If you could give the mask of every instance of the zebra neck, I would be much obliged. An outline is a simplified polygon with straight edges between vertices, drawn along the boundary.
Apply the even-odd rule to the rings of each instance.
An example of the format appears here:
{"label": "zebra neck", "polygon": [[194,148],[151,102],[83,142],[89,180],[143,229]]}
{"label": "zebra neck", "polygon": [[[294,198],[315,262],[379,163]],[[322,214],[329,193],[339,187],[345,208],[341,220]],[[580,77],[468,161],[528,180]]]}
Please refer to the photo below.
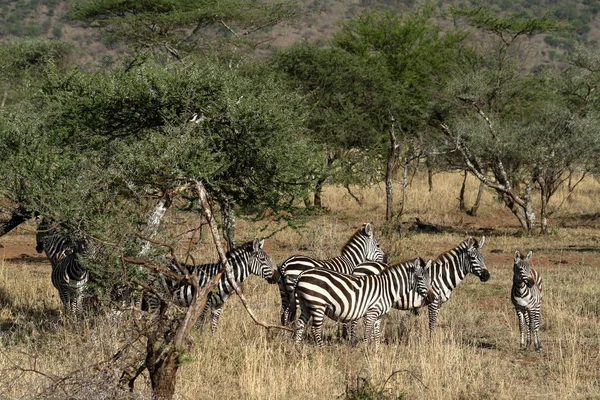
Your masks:
{"label": "zebra neck", "polygon": [[249,254],[244,251],[237,251],[233,250],[232,252],[228,254],[227,259],[228,262],[232,268],[233,278],[237,283],[241,283],[248,277],[250,273],[248,267]]}
{"label": "zebra neck", "polygon": [[468,262],[466,259],[466,254],[459,251],[453,250],[443,254],[436,260],[432,266],[432,271],[436,271],[431,278],[438,286],[442,286],[451,291],[461,283],[469,272],[467,268]]}

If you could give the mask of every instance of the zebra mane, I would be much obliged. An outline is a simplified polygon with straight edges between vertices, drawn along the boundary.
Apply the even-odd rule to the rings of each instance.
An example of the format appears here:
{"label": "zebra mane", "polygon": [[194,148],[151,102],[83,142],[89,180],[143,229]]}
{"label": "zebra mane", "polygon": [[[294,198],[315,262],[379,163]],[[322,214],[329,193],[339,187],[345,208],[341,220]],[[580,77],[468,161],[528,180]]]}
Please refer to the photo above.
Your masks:
{"label": "zebra mane", "polygon": [[365,235],[363,231],[364,227],[365,226],[363,226],[356,231],[343,246],[341,252],[341,254],[344,254],[344,252],[350,243],[354,241],[357,236],[361,235]]}
{"label": "zebra mane", "polygon": [[239,254],[244,253],[252,253],[254,249],[253,246],[253,241],[249,241],[226,252],[226,257],[227,259],[232,258]]}
{"label": "zebra mane", "polygon": [[474,245],[475,241],[472,237],[470,237],[465,240],[452,249],[445,251],[441,253],[435,258],[434,262],[436,262],[441,260],[452,255],[453,253],[459,255],[457,254],[462,254],[468,250],[468,249]]}

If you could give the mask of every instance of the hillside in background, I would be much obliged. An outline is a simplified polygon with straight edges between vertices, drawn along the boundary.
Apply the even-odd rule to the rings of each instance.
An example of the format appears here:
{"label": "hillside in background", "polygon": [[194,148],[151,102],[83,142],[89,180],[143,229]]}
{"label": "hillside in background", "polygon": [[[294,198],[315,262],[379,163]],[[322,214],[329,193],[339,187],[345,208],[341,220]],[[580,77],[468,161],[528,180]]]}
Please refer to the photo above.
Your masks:
{"label": "hillside in background", "polygon": [[[0,6],[0,41],[6,41],[16,37],[41,38],[53,38],[74,41],[79,45],[80,63],[91,67],[96,63],[111,63],[116,52],[102,43],[97,29],[85,27],[65,20],[64,16],[71,0],[6,0]],[[572,48],[577,42],[585,42],[596,47],[600,38],[600,20],[597,15],[600,10],[600,0],[566,0],[559,2],[555,0],[488,0],[484,3],[499,11],[528,12],[538,16],[548,12],[559,18],[570,22],[573,28],[570,32],[548,34],[538,39],[539,49],[535,64],[558,61],[564,50]],[[283,47],[302,41],[316,42],[328,40],[337,29],[339,21],[346,20],[359,14],[366,9],[398,8],[405,9],[412,8],[421,3],[417,0],[339,0],[327,1],[305,0],[300,2],[304,13],[298,20],[292,23],[275,27],[272,31],[272,47]],[[479,5],[483,2],[469,1],[447,1],[439,0],[434,4],[443,10],[453,4],[471,6]]]}

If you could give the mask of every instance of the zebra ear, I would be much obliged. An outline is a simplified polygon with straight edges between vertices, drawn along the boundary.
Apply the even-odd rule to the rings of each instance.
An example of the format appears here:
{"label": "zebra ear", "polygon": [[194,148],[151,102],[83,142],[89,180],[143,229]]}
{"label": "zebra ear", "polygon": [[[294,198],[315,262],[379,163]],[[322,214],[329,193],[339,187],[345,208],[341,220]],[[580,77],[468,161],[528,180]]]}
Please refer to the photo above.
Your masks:
{"label": "zebra ear", "polygon": [[475,242],[475,247],[478,247],[476,248],[481,249],[483,246],[485,242],[485,236],[482,236],[480,240]]}
{"label": "zebra ear", "polygon": [[430,259],[428,260],[427,261],[424,267],[426,269],[430,268],[432,264],[432,260]]}
{"label": "zebra ear", "polygon": [[526,256],[525,259],[526,263],[527,262],[531,259],[533,253],[531,252],[533,251],[529,251]]}
{"label": "zebra ear", "polygon": [[520,261],[521,257],[520,252],[517,250],[514,254],[514,260],[515,264],[516,262]]}
{"label": "zebra ear", "polygon": [[255,238],[253,242],[253,249],[255,252],[258,251],[263,248],[264,244],[264,239],[261,239]]}
{"label": "zebra ear", "polygon": [[371,224],[370,223],[366,223],[364,224],[363,225],[363,229],[362,229],[364,233],[368,236],[372,236],[373,234],[373,229]]}
{"label": "zebra ear", "polygon": [[413,268],[411,268],[411,272],[413,272],[417,270],[417,268],[422,268],[422,262],[423,262],[422,258],[418,257],[417,257],[412,264]]}

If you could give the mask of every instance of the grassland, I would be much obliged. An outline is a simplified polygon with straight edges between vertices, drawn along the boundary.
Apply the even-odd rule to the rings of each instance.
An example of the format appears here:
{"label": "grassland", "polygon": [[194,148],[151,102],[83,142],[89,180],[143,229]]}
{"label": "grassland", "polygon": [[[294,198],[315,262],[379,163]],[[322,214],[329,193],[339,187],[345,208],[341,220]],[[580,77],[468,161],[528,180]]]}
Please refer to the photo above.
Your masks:
{"label": "grassland", "polygon": [[[470,275],[441,309],[438,328],[432,337],[428,337],[426,311],[417,317],[393,309],[381,326],[385,339],[378,354],[373,345],[352,347],[336,337],[336,325],[330,320],[325,327],[325,348],[320,352],[309,339],[300,355],[282,332],[268,331],[252,323],[238,299],[231,297],[223,312],[217,334],[212,338],[207,328],[194,334],[195,345],[178,377],[177,399],[301,399],[362,398],[501,399],[524,398],[559,399],[600,399],[600,183],[588,178],[551,221],[552,233],[544,237],[521,234],[514,218],[496,200],[491,191],[485,193],[478,217],[471,217],[457,211],[459,175],[441,174],[434,176],[434,192],[428,193],[425,180],[417,174],[410,189],[402,233],[384,227],[383,187],[363,188],[364,203],[361,207],[340,188],[327,188],[324,199],[327,211],[303,220],[304,227],[298,230],[284,229],[266,241],[267,251],[278,264],[292,254],[308,254],[322,258],[338,255],[340,248],[362,222],[373,222],[383,247],[394,262],[414,256],[432,257],[455,246],[469,235],[486,237],[483,253],[492,278],[484,284]],[[65,326],[60,323],[59,302],[49,279],[49,264],[34,252],[33,226],[24,227],[2,238],[0,252],[0,398],[88,398],[122,398],[110,389],[120,372],[104,363],[120,349],[129,321],[100,320]],[[544,352],[520,351],[516,315],[509,298],[512,275],[512,255],[516,249],[534,252],[532,264],[544,278],[541,338]],[[254,312],[262,320],[273,323],[278,320],[279,300],[277,287],[256,278],[248,280],[243,290]],[[278,228],[281,222],[238,222],[239,241],[266,234]],[[207,234],[196,252],[198,261],[217,259]],[[416,216],[439,229],[427,234],[408,229]],[[190,222],[170,215],[166,230],[183,233]],[[139,378],[134,398],[149,398],[147,378]],[[473,201],[478,183],[469,181],[467,204]],[[72,378],[60,380],[70,371]]]}

